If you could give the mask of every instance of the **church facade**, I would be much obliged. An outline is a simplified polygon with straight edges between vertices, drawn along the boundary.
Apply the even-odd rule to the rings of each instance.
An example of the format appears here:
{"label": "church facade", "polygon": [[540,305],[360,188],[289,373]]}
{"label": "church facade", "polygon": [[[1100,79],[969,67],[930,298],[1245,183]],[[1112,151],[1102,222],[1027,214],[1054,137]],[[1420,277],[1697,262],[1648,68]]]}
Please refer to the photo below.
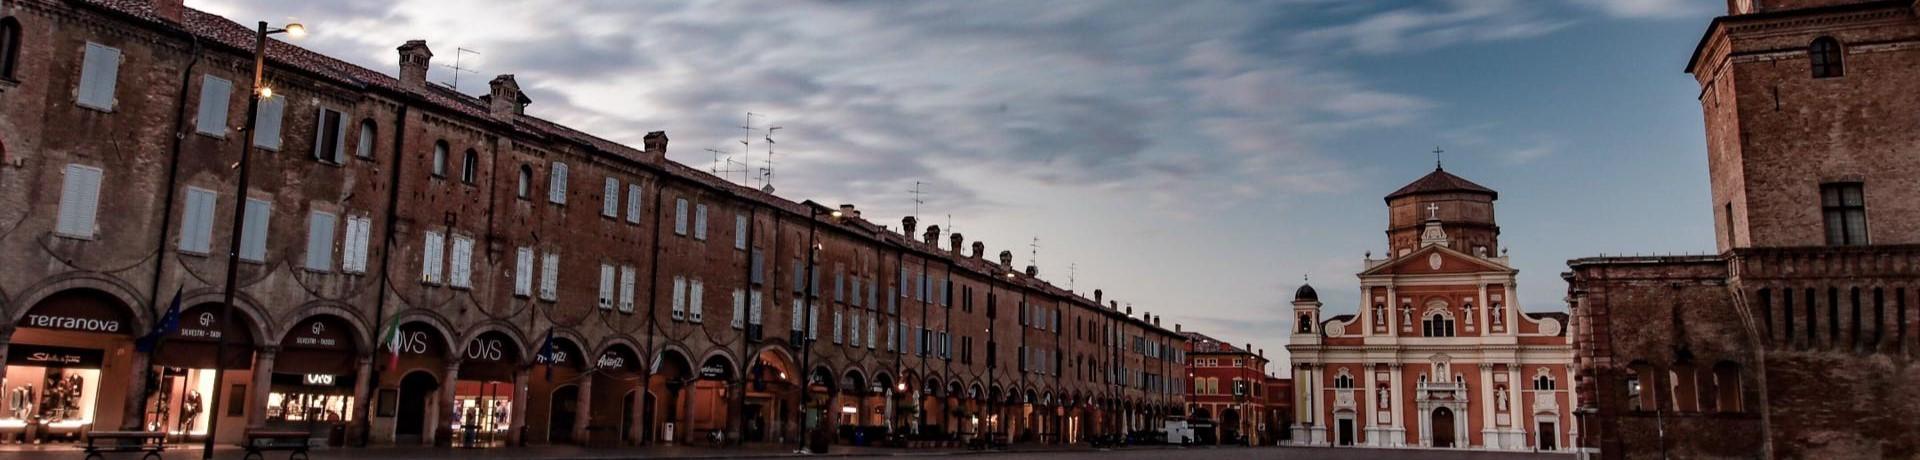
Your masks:
{"label": "church facade", "polygon": [[1362,301],[1356,313],[1324,317],[1317,292],[1310,284],[1299,287],[1293,302],[1293,327],[1288,346],[1294,371],[1296,420],[1291,438],[1300,445],[1455,448],[1502,450],[1563,450],[1576,436],[1569,371],[1572,357],[1567,314],[1522,312],[1516,294],[1516,274],[1498,243],[1499,229],[1493,213],[1497,192],[1439,169],[1387,196],[1389,253],[1376,260],[1370,252],[1358,277]]}

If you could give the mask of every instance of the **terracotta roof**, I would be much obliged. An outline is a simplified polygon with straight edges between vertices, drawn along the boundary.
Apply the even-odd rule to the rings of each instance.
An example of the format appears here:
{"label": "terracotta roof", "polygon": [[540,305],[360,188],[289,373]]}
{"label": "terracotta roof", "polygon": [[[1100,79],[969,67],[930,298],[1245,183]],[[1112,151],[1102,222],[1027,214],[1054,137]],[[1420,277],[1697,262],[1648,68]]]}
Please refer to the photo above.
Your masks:
{"label": "terracotta roof", "polygon": [[1433,172],[1409,184],[1386,196],[1385,200],[1390,201],[1403,196],[1431,193],[1459,192],[1482,193],[1490,195],[1497,199],[1497,192],[1468,180],[1447,172],[1440,168],[1436,168]]}

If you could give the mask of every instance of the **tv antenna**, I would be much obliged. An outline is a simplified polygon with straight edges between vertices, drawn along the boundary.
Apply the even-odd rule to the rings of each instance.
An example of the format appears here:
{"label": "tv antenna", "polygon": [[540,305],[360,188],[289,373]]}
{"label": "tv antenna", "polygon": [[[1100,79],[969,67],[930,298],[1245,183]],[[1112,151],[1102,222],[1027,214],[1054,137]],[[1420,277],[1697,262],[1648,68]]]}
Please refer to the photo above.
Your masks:
{"label": "tv antenna", "polygon": [[919,181],[915,181],[914,189],[909,192],[913,195],[914,209],[914,216],[917,220],[919,217],[921,209],[920,208],[925,202],[923,198],[924,193],[921,188],[923,182]]}
{"label": "tv antenna", "polygon": [[1075,288],[1075,283],[1077,276],[1077,263],[1070,263],[1069,272],[1069,292],[1072,292]]}
{"label": "tv antenna", "polygon": [[450,84],[453,89],[458,91],[459,87],[459,79],[462,73],[477,73],[473,68],[463,67],[463,62],[462,58],[467,54],[480,55],[477,51],[461,47],[456,49],[456,59],[454,65],[441,65],[453,70],[453,78]]}
{"label": "tv antenna", "polygon": [[1029,265],[1033,266],[1037,266],[1037,254],[1040,247],[1038,236],[1034,236],[1030,243],[1030,254]]}
{"label": "tv antenna", "polygon": [[767,129],[766,134],[764,139],[767,145],[767,157],[763,166],[760,170],[760,177],[762,184],[761,188],[763,192],[772,193],[771,181],[773,176],[774,152],[775,142],[773,138],[774,132],[784,128],[781,126],[772,126]]}
{"label": "tv antenna", "polygon": [[[710,166],[710,172],[715,175],[724,178],[736,171],[733,166],[740,163],[733,160],[730,152],[720,149],[707,148],[703,149],[709,152],[713,155],[712,166]],[[740,172],[746,169],[741,167]]]}

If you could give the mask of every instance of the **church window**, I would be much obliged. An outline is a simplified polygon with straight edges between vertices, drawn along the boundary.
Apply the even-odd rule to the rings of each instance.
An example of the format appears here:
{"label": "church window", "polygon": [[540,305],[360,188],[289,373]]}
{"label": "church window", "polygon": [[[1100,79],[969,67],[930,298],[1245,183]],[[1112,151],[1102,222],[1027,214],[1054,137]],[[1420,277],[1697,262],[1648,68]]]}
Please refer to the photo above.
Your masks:
{"label": "church window", "polygon": [[21,37],[21,27],[16,18],[8,17],[0,20],[0,79],[11,80],[16,80],[15,70],[19,61],[18,57]]}
{"label": "church window", "polygon": [[1822,208],[1828,244],[1832,246],[1859,245],[1868,244],[1868,238],[1863,186],[1860,182],[1850,183],[1830,183],[1821,185],[1822,201]]}
{"label": "church window", "polygon": [[1715,394],[1717,410],[1723,412],[1743,412],[1740,373],[1740,365],[1732,362],[1722,361],[1715,365],[1713,375],[1716,390]]}
{"label": "church window", "polygon": [[1298,325],[1298,333],[1306,334],[1307,333],[1312,333],[1312,323],[1311,316],[1303,314],[1299,316],[1297,323]]}
{"label": "church window", "polygon": [[1816,38],[1809,46],[1808,53],[1813,78],[1829,78],[1840,77],[1844,75],[1843,51],[1839,42],[1834,38],[1827,36]]}
{"label": "church window", "polygon": [[1334,387],[1337,389],[1352,389],[1354,385],[1354,380],[1350,375],[1342,374],[1335,378],[1334,383]]}
{"label": "church window", "polygon": [[1534,389],[1544,391],[1556,390],[1556,383],[1550,375],[1538,375],[1534,380]]}
{"label": "church window", "polygon": [[1423,321],[1423,326],[1424,336],[1429,337],[1451,337],[1455,336],[1454,329],[1454,320],[1441,313],[1434,313]]}
{"label": "church window", "polygon": [[1792,288],[1785,288],[1782,292],[1782,333],[1783,341],[1790,346],[1794,338],[1795,327],[1794,318],[1794,293]]}

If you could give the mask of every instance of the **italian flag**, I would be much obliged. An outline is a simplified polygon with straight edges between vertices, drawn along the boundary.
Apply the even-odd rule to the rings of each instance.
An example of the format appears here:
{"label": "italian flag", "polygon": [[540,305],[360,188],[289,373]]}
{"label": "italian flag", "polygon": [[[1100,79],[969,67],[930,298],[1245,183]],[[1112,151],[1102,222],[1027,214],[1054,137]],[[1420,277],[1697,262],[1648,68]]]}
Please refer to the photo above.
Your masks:
{"label": "italian flag", "polygon": [[400,315],[396,314],[388,323],[384,329],[381,341],[387,344],[387,348],[390,353],[390,358],[387,369],[393,369],[397,367],[401,349],[403,348],[403,337],[399,330],[400,322]]}

